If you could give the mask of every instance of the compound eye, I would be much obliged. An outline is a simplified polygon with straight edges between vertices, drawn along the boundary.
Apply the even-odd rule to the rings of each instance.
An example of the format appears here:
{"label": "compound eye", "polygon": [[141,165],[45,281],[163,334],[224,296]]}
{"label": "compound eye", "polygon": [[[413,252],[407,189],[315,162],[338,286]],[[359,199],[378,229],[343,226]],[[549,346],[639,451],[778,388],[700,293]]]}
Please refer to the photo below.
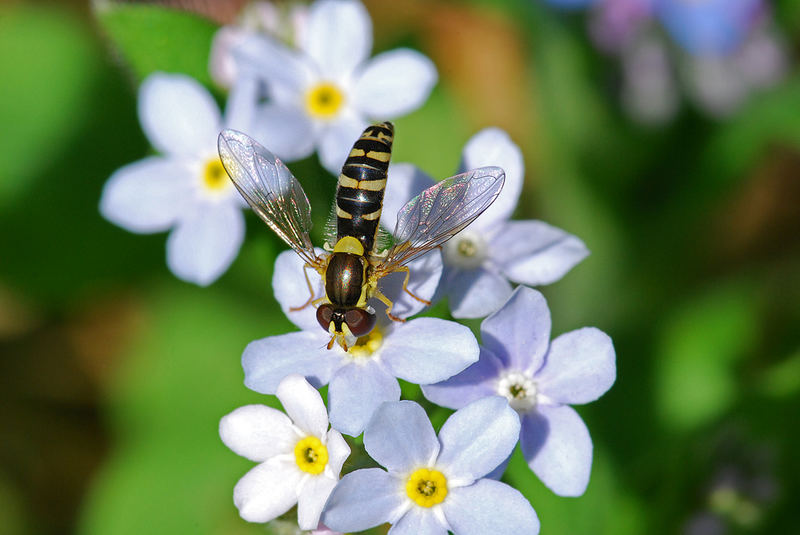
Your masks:
{"label": "compound eye", "polygon": [[316,313],[316,317],[318,322],[322,327],[327,332],[333,315],[333,307],[329,304],[323,304],[317,309]]}
{"label": "compound eye", "polygon": [[376,317],[375,313],[364,309],[354,308],[355,309],[350,309],[345,312],[345,322],[353,334],[358,337],[368,334],[373,328],[376,322]]}

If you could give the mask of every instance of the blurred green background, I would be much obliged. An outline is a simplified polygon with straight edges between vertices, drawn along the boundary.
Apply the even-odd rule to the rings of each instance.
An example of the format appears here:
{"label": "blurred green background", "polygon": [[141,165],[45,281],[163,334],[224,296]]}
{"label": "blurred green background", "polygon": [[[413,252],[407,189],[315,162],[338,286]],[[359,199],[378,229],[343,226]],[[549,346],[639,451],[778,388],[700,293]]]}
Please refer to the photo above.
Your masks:
{"label": "blurred green background", "polygon": [[[484,126],[504,127],[526,154],[526,184],[517,217],[543,219],[582,238],[593,253],[560,282],[542,289],[552,309],[554,334],[591,324],[611,334],[617,350],[618,381],[599,402],[578,409],[589,425],[595,447],[592,479],[585,496],[559,499],[542,486],[517,455],[505,477],[530,499],[547,534],[732,533],[794,533],[798,530],[800,379],[800,71],[793,61],[781,83],[752,97],[730,117],[714,120],[687,103],[666,125],[643,126],[630,119],[619,105],[616,65],[591,45],[582,15],[560,13],[532,0],[366,2],[374,21],[376,51],[411,45],[435,60],[441,80],[425,107],[397,121],[395,161],[411,161],[439,178],[454,173],[464,141]],[[268,533],[270,529],[241,521],[232,502],[232,486],[253,464],[226,449],[216,435],[219,418],[241,404],[271,401],[244,388],[239,355],[250,340],[291,330],[270,292],[271,264],[283,245],[251,214],[246,242],[231,269],[208,289],[178,281],[165,267],[165,235],[134,236],[102,219],[97,209],[102,186],[114,170],[150,152],[136,117],[136,86],[152,70],[187,72],[213,88],[206,68],[212,33],[227,16],[212,2],[193,2],[211,17],[126,3],[107,5],[97,14],[85,3],[6,2],[0,5],[0,367],[0,532],[11,534]],[[290,166],[307,186],[315,208],[329,202],[334,184],[313,158]],[[774,2],[775,18],[792,59],[800,44],[800,2]]]}

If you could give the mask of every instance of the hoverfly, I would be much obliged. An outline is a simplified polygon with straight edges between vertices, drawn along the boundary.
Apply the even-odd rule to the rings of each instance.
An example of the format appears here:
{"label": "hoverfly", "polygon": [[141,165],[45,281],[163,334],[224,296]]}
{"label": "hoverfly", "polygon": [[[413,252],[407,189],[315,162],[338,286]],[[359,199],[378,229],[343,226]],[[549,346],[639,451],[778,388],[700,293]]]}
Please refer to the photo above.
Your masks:
{"label": "hoverfly", "polygon": [[[321,327],[331,334],[328,350],[337,342],[346,351],[358,338],[369,333],[376,323],[376,312],[367,302],[373,297],[387,305],[386,314],[393,321],[406,321],[391,313],[393,303],[379,290],[378,281],[392,272],[405,272],[403,290],[416,299],[430,305],[407,289],[410,273],[406,263],[441,245],[468,225],[492,204],[503,187],[505,172],[497,167],[483,167],[446,179],[423,191],[400,210],[394,232],[394,244],[384,251],[378,250],[379,225],[394,130],[390,121],[369,126],[355,143],[339,175],[334,207],[336,237],[326,248],[327,254],[316,254],[309,235],[312,226],[310,204],[298,181],[281,161],[249,136],[235,130],[223,130],[219,136],[218,147],[222,163],[237,189],[260,218],[305,261],[304,272],[311,296],[293,311],[311,305],[317,307],[316,318]],[[324,282],[325,295],[315,299],[313,287],[307,273],[308,267],[317,271]]]}

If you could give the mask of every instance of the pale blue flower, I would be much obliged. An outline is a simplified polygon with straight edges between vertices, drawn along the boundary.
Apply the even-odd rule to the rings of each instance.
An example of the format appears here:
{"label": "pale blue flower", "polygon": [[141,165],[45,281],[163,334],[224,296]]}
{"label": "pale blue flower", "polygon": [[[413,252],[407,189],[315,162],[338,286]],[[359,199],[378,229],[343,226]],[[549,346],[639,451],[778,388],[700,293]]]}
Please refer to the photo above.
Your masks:
{"label": "pale blue flower", "polygon": [[364,432],[364,446],[369,455],[387,470],[376,468],[358,470],[345,475],[329,497],[322,519],[331,528],[346,532],[361,531],[387,522],[392,524],[389,535],[446,535],[449,530],[456,535],[537,535],[540,526],[535,512],[525,497],[510,486],[484,477],[510,454],[517,440],[520,427],[519,419],[503,397],[494,396],[476,401],[455,412],[443,425],[438,438],[423,408],[411,401],[384,403],[376,412]]}
{"label": "pale blue flower", "polygon": [[[446,296],[453,316],[457,318],[474,318],[483,317],[498,309],[510,296],[513,288],[510,281],[531,285],[549,284],[558,280],[589,253],[581,239],[541,221],[532,220],[514,221],[510,220],[519,198],[524,180],[524,166],[521,152],[504,131],[496,128],[487,128],[472,137],[463,150],[461,171],[489,165],[501,167],[505,172],[504,188],[493,204],[464,230],[443,245],[444,274],[436,297]],[[381,224],[386,228],[393,229],[398,212],[407,201],[434,183],[432,179],[411,165],[401,163],[390,166]]]}
{"label": "pale blue flower", "polygon": [[[310,305],[298,311],[289,308],[300,306],[308,299],[309,291],[303,272],[303,260],[292,251],[285,251],[276,260],[273,283],[276,298],[289,319],[302,330],[255,341],[248,345],[242,357],[246,385],[257,392],[272,394],[283,376],[297,372],[305,376],[317,387],[329,383],[328,398],[332,426],[344,433],[354,436],[360,434],[376,408],[384,401],[397,401],[400,397],[399,378],[418,384],[428,384],[441,381],[461,371],[477,360],[479,351],[477,341],[469,329],[456,323],[436,318],[420,318],[401,323],[389,321],[383,311],[385,307],[375,299],[371,303],[377,313],[378,323],[374,329],[346,352],[337,344],[327,350],[330,333],[321,328]],[[408,264],[411,274],[409,289],[422,299],[429,299],[435,291],[441,272],[441,262],[438,252],[432,252]],[[425,306],[402,291],[403,273],[395,273],[380,280],[381,291],[395,303],[393,313],[405,318],[420,311]],[[320,276],[309,269],[315,297],[323,295],[324,291]]]}
{"label": "pale blue flower", "polygon": [[340,432],[328,428],[328,416],[320,394],[304,379],[296,374],[285,377],[277,387],[276,394],[287,414],[264,405],[248,405],[235,410],[221,419],[219,429],[221,439],[234,452],[251,460],[260,463],[241,478],[234,488],[234,502],[242,518],[251,522],[267,522],[283,514],[297,503],[298,509],[298,524],[301,529],[310,530],[318,528],[321,511],[330,493],[336,484],[343,464],[351,452]]}
{"label": "pale blue flower", "polygon": [[245,227],[241,209],[244,203],[222,167],[216,148],[216,138],[223,127],[247,128],[246,119],[251,113],[249,103],[253,98],[250,85],[236,88],[230,97],[224,120],[211,94],[200,84],[188,76],[177,74],[154,73],[144,80],[139,91],[139,118],[146,137],[161,155],[148,157],[120,168],[110,178],[103,189],[99,210],[106,219],[132,232],[151,233],[171,230],[167,243],[167,264],[176,276],[199,285],[208,285],[219,277],[235,259],[244,237]]}
{"label": "pale blue flower", "polygon": [[521,417],[520,441],[523,453],[530,467],[554,493],[564,496],[577,496],[583,494],[589,481],[592,459],[592,442],[584,422],[570,405],[588,403],[598,398],[610,388],[616,377],[615,354],[611,339],[597,328],[583,328],[563,334],[550,342],[550,315],[543,294],[520,285],[502,308],[481,323],[482,346],[480,360],[462,373],[440,384],[423,386],[423,393],[430,400],[445,407],[458,408],[484,396],[504,395]]}
{"label": "pale blue flower", "polygon": [[435,67],[427,57],[412,49],[394,49],[369,58],[372,47],[372,23],[366,8],[356,0],[318,0],[310,6],[303,32],[298,36],[298,49],[289,48],[276,39],[266,35],[250,34],[235,48],[233,53],[238,56],[237,70],[250,72],[266,84],[269,101],[259,111],[250,134],[284,161],[293,161],[310,155],[316,148],[323,165],[334,174],[338,174],[353,142],[372,119],[386,120],[405,115],[418,108],[426,101],[438,77]]}

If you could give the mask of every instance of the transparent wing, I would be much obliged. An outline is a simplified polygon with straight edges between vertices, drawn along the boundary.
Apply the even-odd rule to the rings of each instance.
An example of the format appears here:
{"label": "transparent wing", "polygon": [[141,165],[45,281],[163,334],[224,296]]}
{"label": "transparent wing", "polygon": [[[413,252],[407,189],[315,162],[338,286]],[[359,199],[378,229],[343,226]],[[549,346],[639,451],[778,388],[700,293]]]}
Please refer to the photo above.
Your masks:
{"label": "transparent wing", "polygon": [[468,225],[492,204],[502,189],[505,177],[504,171],[498,167],[482,167],[444,180],[425,190],[405,205],[399,212],[394,234],[396,244],[389,250],[385,260],[377,269],[385,274],[444,243]]}
{"label": "transparent wing", "polygon": [[223,165],[237,189],[250,206],[269,227],[302,257],[311,264],[315,263],[317,259],[309,235],[312,225],[310,204],[300,184],[283,163],[257,142],[245,134],[234,130],[226,129],[220,133],[218,140],[219,155]]}

